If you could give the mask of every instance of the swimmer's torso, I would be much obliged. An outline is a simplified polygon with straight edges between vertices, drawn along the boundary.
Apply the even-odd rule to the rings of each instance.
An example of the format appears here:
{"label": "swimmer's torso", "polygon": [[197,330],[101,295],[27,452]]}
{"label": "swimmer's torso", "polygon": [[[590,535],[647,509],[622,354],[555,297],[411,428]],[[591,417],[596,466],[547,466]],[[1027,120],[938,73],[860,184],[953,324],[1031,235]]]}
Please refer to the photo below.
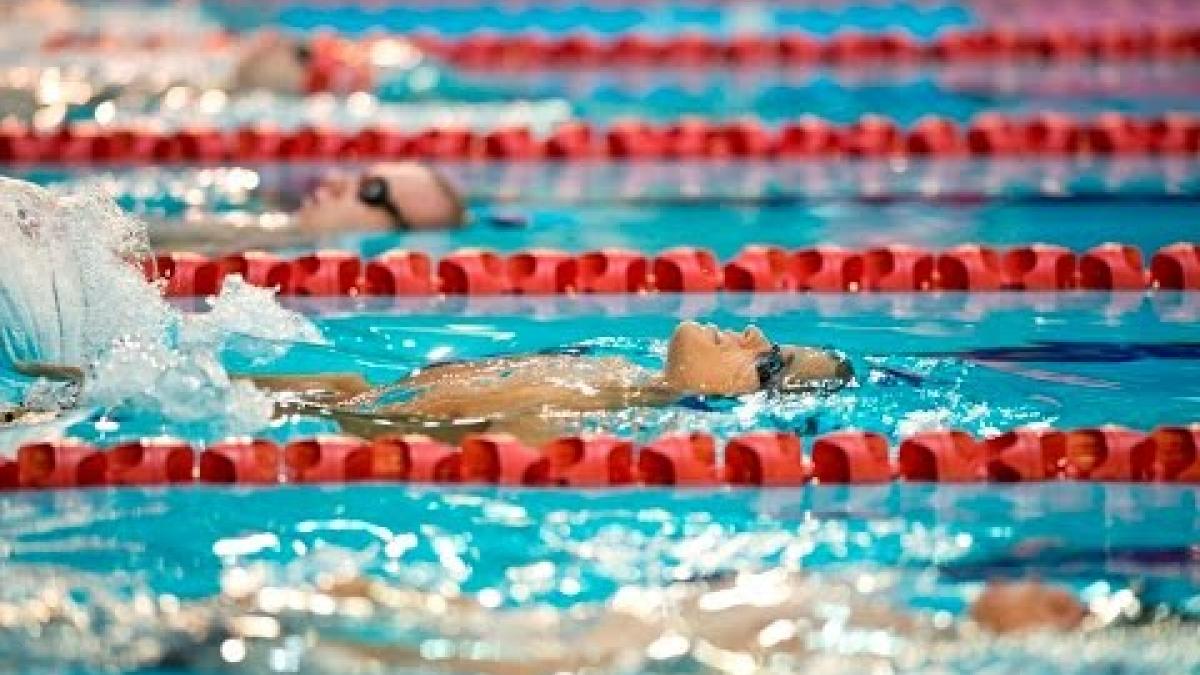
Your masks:
{"label": "swimmer's torso", "polygon": [[[618,357],[583,357],[564,355],[536,355],[436,366],[413,375],[391,386],[375,390],[350,402],[361,405],[379,404],[378,412],[414,414],[445,418],[468,417],[489,417],[519,413],[601,410],[630,405],[659,405],[673,397],[657,380],[655,373]],[[398,393],[409,395],[406,401],[389,403],[385,399]]]}

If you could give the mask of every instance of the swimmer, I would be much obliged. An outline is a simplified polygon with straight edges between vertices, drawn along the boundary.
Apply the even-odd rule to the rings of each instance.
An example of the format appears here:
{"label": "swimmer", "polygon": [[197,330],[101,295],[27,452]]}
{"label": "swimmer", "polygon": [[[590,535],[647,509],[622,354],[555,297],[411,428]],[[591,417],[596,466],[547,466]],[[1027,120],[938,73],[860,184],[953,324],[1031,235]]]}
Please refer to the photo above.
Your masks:
{"label": "swimmer", "polygon": [[182,221],[152,221],[149,228],[150,244],[157,250],[217,252],[224,250],[248,250],[319,244],[323,239],[341,234],[354,233],[416,232],[455,229],[466,224],[466,209],[459,189],[434,167],[420,162],[392,162],[377,164],[356,175],[330,174],[323,179],[295,212],[273,214],[263,217],[249,217],[244,213],[215,216],[208,213],[185,217]]}
{"label": "swimmer", "polygon": [[[733,397],[759,392],[829,391],[847,385],[854,376],[849,360],[834,351],[773,343],[755,326],[736,332],[688,321],[678,325],[669,341],[664,367],[660,370],[645,368],[618,357],[598,357],[576,354],[542,354],[493,358],[432,365],[388,386],[373,387],[358,373],[318,373],[310,375],[242,375],[260,387],[279,394],[281,412],[323,416],[336,420],[345,432],[368,437],[400,433],[421,433],[453,443],[469,432],[508,432],[530,443],[541,443],[565,434],[590,414],[626,409],[670,406],[690,396]],[[15,368],[26,376],[75,381],[86,387],[82,369],[22,362]]]}
{"label": "swimmer", "polygon": [[[421,667],[422,672],[536,673],[569,672],[643,672],[656,666],[721,672],[884,671],[888,663],[974,656],[993,636],[1060,635],[1112,626],[1138,613],[1122,611],[1117,617],[1090,613],[1069,591],[1033,581],[989,582],[970,606],[967,618],[957,620],[898,610],[836,575],[811,575],[781,569],[672,584],[662,588],[624,587],[607,603],[578,605],[569,611],[491,608],[457,593],[430,593],[357,576],[326,575],[311,586],[273,587],[251,573],[230,575],[221,594],[212,600],[187,602],[143,596],[131,602],[108,592],[101,578],[60,569],[8,567],[10,587],[30,589],[27,603],[10,594],[0,635],[53,633],[57,640],[72,640],[73,649],[62,652],[31,642],[27,653],[47,660],[116,665],[129,670],[148,667],[258,671],[258,660],[287,652],[291,667],[306,672],[378,672],[400,667]],[[105,640],[95,640],[96,625],[106,626]]]}
{"label": "swimmer", "polygon": [[854,376],[848,358],[829,350],[772,343],[756,326],[737,332],[688,321],[678,325],[669,339],[664,367],[660,370],[645,368],[618,357],[598,357],[576,354],[545,354],[494,358],[430,366],[384,388],[371,386],[358,374],[251,376],[258,386],[286,394],[295,410],[314,410],[338,420],[345,431],[369,436],[405,431],[455,439],[468,431],[508,431],[530,442],[540,442],[565,434],[573,422],[590,413],[631,408],[668,406],[690,396],[736,397],[760,391],[783,392],[830,390],[845,386]]}
{"label": "swimmer", "polygon": [[[30,82],[39,82],[42,72],[52,72],[75,94],[62,100],[66,120],[92,124],[110,113],[96,114],[102,104],[120,114],[161,114],[163,105],[173,110],[181,96],[188,99],[210,92],[221,92],[223,103],[237,108],[237,102],[268,96],[276,106],[295,112],[305,96],[328,93],[341,98],[360,92],[383,104],[414,104],[410,111],[420,117],[445,111],[445,106],[485,106],[479,110],[489,117],[494,106],[520,105],[528,117],[531,99],[523,93],[496,85],[496,80],[466,79],[402,36],[361,42],[323,35],[312,38],[266,30],[238,39],[219,32],[215,30],[173,35],[171,41],[141,39],[137,36],[78,33],[50,37],[43,49],[7,66],[22,68],[23,77],[12,83],[0,83],[0,117],[35,122],[45,103]],[[545,112],[560,121],[569,113],[570,104],[558,98],[548,98],[554,109]],[[199,22],[193,11],[184,7],[174,21]],[[411,113],[394,119],[408,125],[414,118]],[[6,16],[0,3],[0,18]]]}

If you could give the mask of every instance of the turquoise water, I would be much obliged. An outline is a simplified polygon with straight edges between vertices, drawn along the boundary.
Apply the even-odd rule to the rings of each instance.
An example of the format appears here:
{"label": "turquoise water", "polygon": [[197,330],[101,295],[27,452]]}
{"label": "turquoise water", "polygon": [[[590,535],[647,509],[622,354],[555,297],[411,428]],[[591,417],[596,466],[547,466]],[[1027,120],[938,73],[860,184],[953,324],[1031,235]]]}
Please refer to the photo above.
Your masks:
{"label": "turquoise water", "polygon": [[[1113,240],[1140,246],[1148,256],[1162,246],[1194,238],[1196,202],[1200,197],[1200,162],[1184,159],[1131,159],[1127,160],[960,162],[875,162],[552,164],[444,164],[440,167],[468,194],[473,223],[461,232],[393,235],[349,235],[328,240],[324,245],[358,251],[369,256],[399,246],[440,254],[461,247],[485,247],[508,251],[541,246],[576,251],[616,245],[652,253],[678,245],[704,246],[727,259],[748,242],[797,247],[826,243],[863,248],[896,241],[938,249],[968,242],[1002,247],[1042,241],[1080,250]],[[153,219],[178,217],[187,198],[214,212],[290,208],[327,172],[370,167],[352,164],[267,164],[246,166],[258,187],[248,192],[242,187],[245,174],[198,167],[85,170],[44,167],[21,169],[16,175],[47,185],[73,185],[85,178],[100,178],[124,208]]]}
{"label": "turquoise water", "polygon": [[[758,428],[788,430],[807,436],[847,428],[866,428],[897,437],[932,426],[951,426],[986,435],[1037,422],[1066,428],[1113,423],[1139,428],[1195,421],[1200,407],[1200,299],[1189,293],[1159,295],[1086,293],[1050,294],[879,295],[875,296],[702,295],[646,297],[391,299],[372,301],[332,300],[291,303],[315,318],[329,345],[296,344],[272,354],[250,339],[227,347],[224,359],[231,372],[358,372],[375,384],[386,384],[432,362],[584,346],[596,355],[620,355],[651,368],[660,367],[666,338],[678,320],[696,319],[734,328],[753,322],[779,342],[837,347],[853,357],[860,384],[829,396],[795,395],[767,401],[759,395],[644,411],[634,416],[616,414],[593,417],[588,424],[644,439],[670,431],[706,429],[725,437]],[[72,433],[106,444],[137,435],[173,434],[203,442],[219,437],[219,426],[173,422],[118,408],[73,427]],[[291,416],[266,432],[279,440],[338,428],[330,421]],[[0,380],[10,392],[22,382],[10,376]]]}
{"label": "turquoise water", "polygon": [[[353,489],[309,487],[261,490],[207,488],[161,491],[98,491],[0,496],[5,561],[0,566],[15,575],[28,566],[56,565],[58,578],[70,584],[75,569],[110,580],[102,593],[149,592],[186,605],[212,596],[231,575],[263,575],[278,588],[307,588],[330,571],[352,571],[405,588],[458,593],[500,604],[503,609],[587,607],[631,586],[657,588],[683,580],[775,566],[871,584],[869,597],[906,611],[957,615],[986,580],[1035,576],[1100,602],[1132,587],[1145,607],[1188,615],[1197,612],[1196,506],[1194,489],[1081,484],[1010,487],[897,486],[787,490],[589,492],[461,490],[359,485]],[[926,655],[943,672],[1093,673],[1193,672],[1197,660],[1188,647],[1193,632],[1122,635],[1118,632],[1058,638],[1054,648],[1042,642],[968,643],[965,657]],[[211,664],[212,672],[319,670],[322,662],[309,652],[328,637],[342,644],[388,644],[420,649],[425,634],[405,629],[417,616],[355,618],[304,613],[284,619],[282,635],[254,640],[260,651],[240,665],[221,662],[214,643],[185,648],[191,661]],[[36,640],[66,639],[62,655],[92,648],[113,659],[132,644],[147,652],[179,640],[144,628],[130,636],[120,631],[129,616],[118,609],[114,627],[101,623],[78,639],[43,634]],[[0,641],[0,659],[22,658],[28,648]],[[4,595],[18,599],[35,590],[9,585]],[[343,673],[347,663],[334,661],[323,670]],[[147,672],[176,673],[184,670],[165,665]],[[53,673],[62,656],[41,662]],[[70,672],[100,672],[99,666],[82,666]],[[927,672],[910,664],[904,672]]]}
{"label": "turquoise water", "polygon": [[350,34],[381,28],[392,31],[432,30],[445,35],[463,35],[483,27],[500,32],[542,31],[550,34],[583,30],[601,34],[621,33],[635,29],[652,33],[671,33],[686,29],[721,35],[741,31],[774,31],[801,30],[822,36],[850,28],[867,31],[903,28],[920,37],[928,37],[948,28],[973,26],[976,22],[970,10],[954,2],[921,6],[905,3],[871,3],[821,7],[776,7],[747,3],[739,7],[714,4],[656,2],[602,6],[574,3],[545,7],[533,5],[504,7],[481,4],[438,6],[411,4],[369,7],[348,6],[324,7],[310,3],[281,3],[278,10],[217,1],[206,3],[224,24],[242,28],[269,23],[303,32],[327,26]]}
{"label": "turquoise water", "polygon": [[[924,101],[937,100],[936,115],[964,123],[982,112],[1028,115],[1049,110],[1083,116],[1115,111],[1148,116],[1196,108],[1200,96],[1195,87],[1196,68],[1189,65],[1130,68],[1050,68],[1048,73],[1016,68],[950,70],[904,69],[891,77],[855,68],[842,73],[819,70],[766,75],[751,70],[703,74],[621,73],[602,72],[573,77],[517,76],[513,94],[530,98],[565,98],[576,101],[576,112],[587,119],[603,121],[632,116],[665,122],[687,114],[728,120],[749,114],[768,122],[785,121],[806,113],[839,123],[851,123],[866,114],[884,115],[906,126],[931,113]],[[1128,90],[1141,88],[1143,94],[1131,99]]]}
{"label": "turquoise water", "polygon": [[[565,608],[611,601],[621,588],[669,584],[779,566],[857,583],[868,577],[883,600],[907,611],[963,613],[972,594],[989,579],[1034,577],[1069,587],[1089,602],[1132,588],[1145,606],[1191,617],[1200,611],[1197,490],[1190,487],[1088,484],[944,486],[900,484],[846,488],[574,491],[376,485],[100,490],[0,494],[0,602],[37,597],[43,586],[23,581],[29,568],[50,569],[61,580],[95,574],[102,586],[208,602],[235,573],[259,573],[281,587],[303,589],[334,569],[446,596],[459,591],[510,609]],[[1141,429],[1200,420],[1200,293],[855,295],[725,295],[291,300],[320,329],[328,344],[279,344],[248,338],[227,341],[220,360],[233,373],[349,371],[384,385],[433,362],[576,347],[657,368],[670,330],[681,319],[712,321],[731,329],[753,321],[779,342],[833,346],[848,353],[859,375],[856,385],[835,394],[719,399],[591,419],[586,423],[643,440],[673,430],[706,430],[724,438],[752,429],[783,429],[806,437],[850,427],[880,431],[895,440],[913,431],[951,425],[983,436],[1030,424],[1065,428],[1115,423]],[[1040,241],[1082,249],[1114,239],[1152,250],[1195,236],[1200,164],[1192,160],[1071,161],[444,165],[469,195],[474,223],[460,233],[347,237],[319,243],[373,255],[398,245],[439,253],[469,245],[508,251],[538,246],[578,251],[614,245],[652,252],[679,245],[705,246],[726,259],[749,241],[796,247],[824,242],[860,248],[894,241],[939,248],[970,242],[1004,246]],[[1197,106],[1194,65],[1066,67],[1032,71],[972,71],[745,73],[547,73],[514,75],[507,84],[517,97],[569,97],[583,118],[600,124],[632,112],[660,121],[691,113],[724,118],[753,113],[770,124],[808,112],[846,123],[867,112],[885,113],[906,124],[931,110],[960,121],[987,110],[1018,114],[1050,109],[1087,114],[1106,108],[1144,115]],[[844,28],[902,27],[922,38],[982,20],[958,4],[875,4],[837,8],[689,3],[433,8],[410,4],[370,9],[209,2],[214,12],[238,29],[269,22],[303,32],[327,24],[344,31],[430,29],[457,36],[486,25],[498,31],[704,31],[718,36],[763,26],[827,35]],[[179,216],[188,198],[213,211],[289,208],[330,165],[281,164],[245,167],[257,187],[245,194],[212,167],[21,168],[2,171],[47,184],[71,183],[100,172],[124,207],[152,218]],[[943,672],[1196,672],[1195,637],[1122,642],[1117,634],[1099,633],[1053,650],[1015,640],[943,668]],[[220,419],[172,422],[133,406],[93,411],[69,433],[102,444],[159,433],[181,436],[201,446],[222,436]],[[383,616],[364,621],[311,616],[267,645],[267,656],[244,671],[287,671],[297,644],[334,637],[369,642],[394,638],[394,622]],[[31,637],[0,623],[0,669],[30,670],[34,645],[52,644],[52,634]],[[97,620],[81,632],[102,654],[78,671],[112,671],[109,647],[131,638]],[[325,419],[288,416],[261,433],[280,441],[337,428]],[[0,402],[17,401],[28,380],[0,371]],[[49,648],[45,671],[76,672],[64,654]],[[1184,655],[1157,668],[1142,661],[1173,649]],[[147,644],[170,641],[152,629]]]}
{"label": "turquoise water", "polygon": [[[1136,579],[1147,583],[1147,600],[1166,601],[1181,611],[1200,590],[1194,534],[1199,524],[1194,490],[1137,486],[1068,485],[1007,487],[896,486],[787,490],[680,491],[658,490],[588,492],[424,489],[419,487],[356,485],[354,489],[309,487],[264,490],[209,487],[166,491],[125,490],[0,495],[7,516],[0,526],[10,563],[60,564],[101,573],[128,572],[158,591],[195,599],[216,593],[221,570],[261,562],[287,567],[298,581],[334,563],[328,558],[349,557],[364,573],[427,589],[450,576],[466,591],[501,590],[509,607],[547,603],[560,607],[609,599],[619,585],[659,585],[725,571],[781,565],[816,570],[842,570],[858,565],[894,568],[905,577],[895,590],[898,599],[909,606],[961,610],[964,591],[985,580],[1033,575],[1082,588],[1103,579],[1118,587]],[[514,572],[547,562],[553,571],[531,584]],[[242,555],[220,555],[238,540],[247,542]],[[404,541],[400,556],[388,543]]]}

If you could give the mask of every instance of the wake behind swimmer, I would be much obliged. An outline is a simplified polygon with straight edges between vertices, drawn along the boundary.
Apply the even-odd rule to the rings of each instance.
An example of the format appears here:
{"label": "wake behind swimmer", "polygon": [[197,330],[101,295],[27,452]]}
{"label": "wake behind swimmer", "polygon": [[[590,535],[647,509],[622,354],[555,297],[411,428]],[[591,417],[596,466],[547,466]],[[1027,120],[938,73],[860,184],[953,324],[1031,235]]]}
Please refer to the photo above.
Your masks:
{"label": "wake behind swimmer", "polygon": [[[58,193],[21,181],[0,177],[0,238],[8,244],[0,251],[0,371],[17,411],[9,414],[27,421],[0,430],[0,447],[7,449],[37,437],[62,435],[68,427],[88,417],[112,414],[129,407],[158,418],[161,433],[181,424],[202,424],[213,434],[249,433],[262,430],[273,415],[273,399],[249,383],[229,377],[217,356],[235,334],[258,338],[258,346],[296,342],[322,342],[319,330],[305,318],[278,305],[271,291],[252,287],[231,276],[206,313],[190,314],[173,307],[163,297],[161,287],[144,279],[139,262],[149,253],[145,227],[93,187]],[[49,374],[27,364],[50,364],[74,383],[55,384],[41,377]]]}

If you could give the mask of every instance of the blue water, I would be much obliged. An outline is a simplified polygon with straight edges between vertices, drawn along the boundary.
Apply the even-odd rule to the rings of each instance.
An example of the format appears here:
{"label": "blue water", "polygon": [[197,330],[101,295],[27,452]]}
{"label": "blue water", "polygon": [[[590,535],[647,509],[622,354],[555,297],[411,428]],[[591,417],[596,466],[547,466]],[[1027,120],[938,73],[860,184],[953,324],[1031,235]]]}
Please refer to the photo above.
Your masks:
{"label": "blue water", "polygon": [[[578,116],[597,122],[632,116],[666,123],[686,114],[726,120],[749,115],[771,124],[810,114],[839,123],[852,123],[865,114],[884,115],[906,126],[935,110],[937,115],[965,123],[982,112],[1026,115],[1049,110],[1084,116],[1113,111],[1146,116],[1195,109],[1200,100],[1194,63],[1114,65],[1054,64],[1037,67],[1010,65],[935,67],[896,66],[835,69],[798,67],[783,69],[710,69],[702,71],[640,70],[579,70],[518,72],[506,77],[503,88],[512,97],[536,99],[562,98],[571,101]],[[496,88],[494,75],[465,71],[461,80],[468,86]]]}
{"label": "blue water", "polygon": [[[875,162],[552,164],[444,164],[439,167],[466,191],[472,214],[471,226],[454,233],[338,236],[322,243],[371,256],[395,247],[417,248],[437,255],[461,247],[482,247],[505,251],[547,246],[575,252],[612,245],[653,252],[680,245],[703,246],[728,259],[747,243],[767,243],[792,248],[824,243],[863,248],[898,241],[937,249],[970,242],[1004,247],[1039,241],[1082,250],[1111,240],[1138,245],[1149,255],[1162,246],[1194,238],[1196,205],[1200,195],[1200,164],[1192,160],[1134,160],[962,162]],[[100,178],[124,208],[156,220],[181,215],[186,194],[212,212],[288,209],[329,170],[352,172],[369,164],[274,164],[249,167],[260,187],[247,194],[239,185],[224,190],[220,176],[205,168],[80,169],[26,168],[14,174],[47,185],[73,185],[86,178]]]}
{"label": "blue water", "polygon": [[[846,428],[874,429],[896,439],[925,427],[948,426],[986,435],[1033,423],[1067,428],[1114,423],[1142,429],[1194,421],[1200,411],[1200,298],[1191,293],[1158,295],[1086,293],[1054,294],[996,294],[848,296],[726,295],[639,297],[412,299],[298,301],[291,304],[315,318],[329,345],[294,345],[279,358],[263,363],[262,350],[235,344],[224,355],[230,371],[272,373],[355,372],[380,385],[399,380],[416,368],[440,361],[585,346],[598,355],[618,355],[651,368],[660,367],[666,338],[679,320],[696,319],[735,329],[752,322],[782,343],[832,346],[846,351],[855,362],[859,385],[828,396],[788,395],[770,401],[754,396],[648,410],[630,419],[617,413],[592,417],[583,431],[603,429],[646,440],[669,431],[709,430],[723,438],[756,429],[776,429],[810,436]],[[72,434],[104,444],[142,435],[170,434],[204,442],[220,438],[213,425],[172,423],[134,410],[117,409],[72,427]],[[279,441],[338,428],[332,420],[292,416],[264,432]],[[20,379],[0,378],[4,388],[18,387]]]}
{"label": "blue water", "polygon": [[[302,587],[334,568],[412,588],[497,595],[505,608],[563,607],[608,601],[625,585],[652,586],[777,566],[844,576],[875,569],[896,576],[883,596],[899,608],[962,613],[973,591],[989,579],[1034,577],[1069,587],[1087,599],[1130,586],[1146,605],[1194,616],[1200,609],[1197,491],[1192,487],[1066,484],[1046,485],[809,487],[784,490],[626,490],[609,492],[370,485],[244,489],[217,487],[0,494],[0,579],[9,580],[24,566],[56,566],[64,579],[80,572],[196,602],[214,597],[224,573],[260,569],[281,586]],[[733,295],[288,300],[316,322],[329,344],[272,347],[247,338],[228,343],[221,360],[234,373],[347,371],[383,385],[436,361],[579,347],[657,368],[668,333],[680,319],[697,319],[735,328],[753,321],[779,342],[833,346],[848,353],[858,373],[857,385],[831,395],[753,396],[649,411],[634,420],[600,417],[590,423],[641,439],[674,430],[706,430],[724,438],[752,429],[780,429],[811,437],[850,426],[883,432],[894,441],[915,430],[948,425],[984,436],[1031,423],[1065,428],[1115,423],[1141,429],[1200,420],[1200,293],[855,295]],[[795,247],[824,243],[863,247],[898,241],[935,248],[970,242],[1002,246],[1044,241],[1080,250],[1111,239],[1152,250],[1195,237],[1200,164],[1190,159],[1060,161],[444,165],[468,194],[474,222],[460,233],[417,235],[351,235],[318,243],[373,255],[398,245],[439,254],[466,245],[509,251],[538,246],[578,251],[614,245],[652,252],[679,245],[705,246],[726,259],[749,241]],[[844,123],[874,111],[908,124],[930,111],[961,121],[987,110],[1018,114],[1050,109],[1082,114],[1114,109],[1140,115],[1197,108],[1194,65],[1170,64],[1111,69],[1069,65],[1030,72],[888,71],[653,73],[574,72],[515,74],[504,83],[513,98],[568,98],[582,119],[602,124],[631,113],[665,122],[687,113],[728,118],[752,113],[771,125],[810,112]],[[617,33],[634,29],[665,34],[688,28],[716,35],[797,30],[825,36],[846,29],[902,28],[923,39],[980,21],[959,4],[875,3],[834,7],[699,3],[458,7],[400,4],[369,8],[213,1],[204,4],[236,30],[271,24],[297,31],[431,30],[458,36],[477,30]],[[152,218],[177,218],[198,189],[201,205],[215,211],[289,209],[330,165],[249,166],[258,187],[247,195],[228,189],[205,167],[2,168],[44,184],[72,183],[98,172],[126,208]],[[182,436],[201,446],[221,436],[212,420],[182,424],[123,407],[98,412],[69,431],[101,445],[158,433]],[[1059,660],[1032,667],[1019,656],[999,652],[953,672],[1062,672],[1078,664]],[[338,428],[329,419],[290,416],[262,433],[279,441]],[[389,634],[381,620],[334,628],[314,621],[305,634]],[[1141,650],[1134,645],[1094,669],[1129,673]],[[28,380],[0,372],[0,401],[15,401]],[[19,647],[0,638],[0,668],[28,666]],[[0,582],[0,599],[39,590]]]}
{"label": "blue water", "polygon": [[973,26],[976,22],[969,9],[954,3],[917,5],[906,3],[870,3],[823,7],[772,7],[768,3],[728,5],[657,2],[595,6],[584,4],[557,4],[551,7],[490,5],[485,3],[461,6],[407,4],[364,7],[344,4],[326,7],[310,3],[283,3],[278,10],[239,3],[225,3],[218,1],[205,3],[224,24],[243,29],[270,23],[293,30],[308,31],[326,27],[353,34],[378,29],[396,32],[419,30],[434,31],[446,35],[462,35],[484,28],[500,32],[538,31],[552,34],[583,30],[604,35],[635,30],[651,33],[668,33],[691,30],[720,35],[741,32],[805,31],[818,35],[829,35],[841,30],[879,31],[900,28],[924,39],[949,28]]}
{"label": "blue water", "polygon": [[[567,605],[605,600],[621,585],[657,585],[724,571],[780,565],[833,571],[863,564],[894,568],[903,574],[895,598],[908,606],[959,611],[966,591],[989,579],[1034,575],[1080,588],[1103,580],[1120,587],[1135,579],[1147,583],[1146,599],[1183,609],[1200,590],[1194,533],[1199,525],[1194,490],[1135,486],[1068,485],[1007,487],[897,486],[787,490],[679,491],[657,490],[589,492],[424,489],[418,487],[357,485],[353,489],[309,487],[264,490],[209,487],[166,491],[125,490],[0,495],[6,517],[0,527],[12,563],[53,563],[101,573],[136,570],[136,577],[157,591],[194,599],[216,593],[221,570],[261,562],[290,567],[293,579],[310,578],[331,564],[333,555],[351,559],[363,572],[404,585],[429,588],[451,575],[464,591],[501,590],[508,606]],[[244,555],[221,556],[219,542],[253,541]],[[521,569],[549,564],[550,572],[532,584],[517,574]],[[397,556],[390,542],[404,542]]]}

